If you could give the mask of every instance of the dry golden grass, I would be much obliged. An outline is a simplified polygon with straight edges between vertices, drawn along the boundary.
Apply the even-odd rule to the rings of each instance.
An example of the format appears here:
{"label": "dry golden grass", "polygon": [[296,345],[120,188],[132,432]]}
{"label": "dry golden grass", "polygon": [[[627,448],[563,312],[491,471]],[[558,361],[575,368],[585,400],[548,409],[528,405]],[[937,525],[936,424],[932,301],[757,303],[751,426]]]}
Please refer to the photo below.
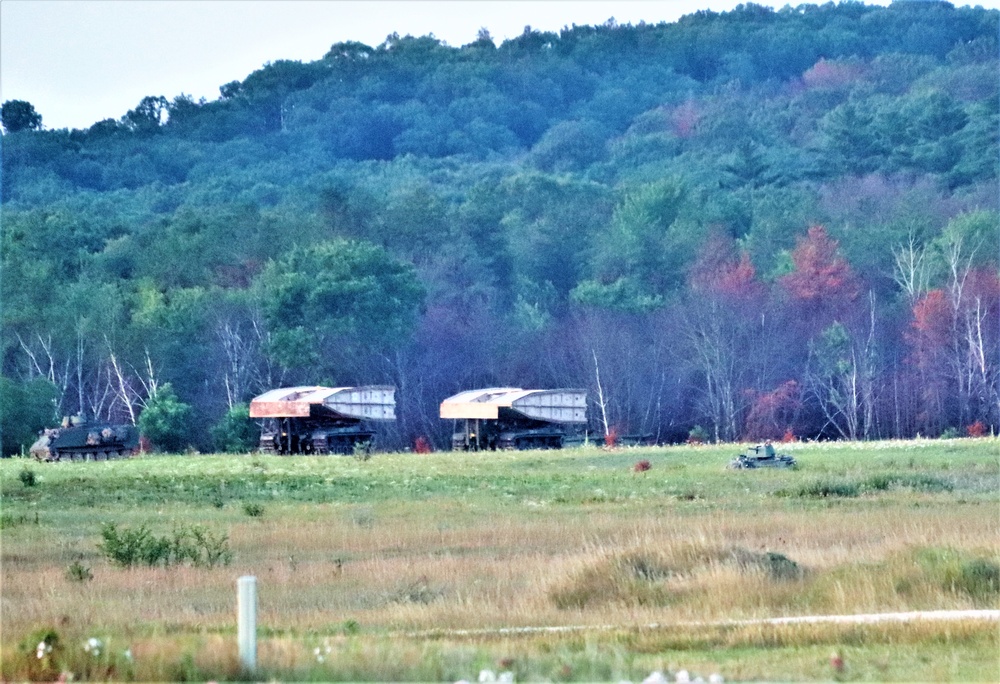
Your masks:
{"label": "dry golden grass", "polygon": [[[679,663],[649,655],[680,651],[703,671],[725,668],[728,679],[763,677],[773,665],[763,652],[742,660],[732,654],[762,647],[791,650],[778,672],[797,678],[821,678],[831,673],[813,662],[820,650],[839,644],[876,648],[854,672],[870,680],[897,674],[947,678],[982,673],[998,644],[996,630],[978,625],[730,627],[642,630],[642,624],[673,625],[780,616],[996,607],[998,594],[964,591],[951,580],[970,559],[997,564],[1000,523],[995,496],[975,488],[926,492],[895,488],[855,497],[815,501],[774,493],[802,479],[803,473],[763,473],[755,480],[696,462],[655,461],[649,478],[628,474],[629,455],[620,470],[589,471],[567,486],[561,470],[547,476],[570,493],[561,504],[534,483],[502,485],[514,496],[472,494],[408,495],[372,500],[302,502],[271,496],[259,518],[246,516],[238,505],[200,507],[171,499],[121,512],[123,523],[148,524],[167,531],[174,520],[200,521],[226,529],[234,559],[230,567],[117,568],[98,551],[100,514],[85,506],[43,510],[39,525],[28,518],[2,530],[2,644],[12,654],[31,631],[50,626],[75,643],[96,634],[130,645],[136,669],[117,668],[107,678],[238,676],[235,642],[235,580],[242,574],[258,576],[262,666],[280,678],[324,679],[335,660],[337,679],[474,678],[485,653],[523,652],[522,677],[561,679],[633,676],[641,668],[678,669]],[[546,625],[612,626],[591,636],[460,637],[447,631]],[[366,472],[348,459],[341,463],[280,461],[282,468],[350,468],[377,483],[378,478],[396,478],[409,461],[395,460],[383,471]],[[981,458],[965,472],[952,456],[926,466],[937,477],[992,478],[997,469]],[[937,660],[906,670],[895,661],[909,646],[932,643]],[[558,467],[565,454],[505,456],[513,466],[530,457],[532,468]],[[76,561],[89,567],[92,581],[67,580],[67,566]],[[25,676],[27,671],[5,656],[4,678]],[[966,665],[941,665],[941,653],[961,652]],[[721,649],[728,654],[714,665],[704,650]],[[445,478],[449,465],[441,457],[430,462]],[[844,469],[861,477],[867,475],[863,461]],[[26,497],[6,479],[4,492]],[[60,466],[50,477],[77,476]],[[331,649],[320,664],[313,648]],[[93,520],[88,534],[80,534],[81,520]],[[437,631],[439,638],[404,636]]]}

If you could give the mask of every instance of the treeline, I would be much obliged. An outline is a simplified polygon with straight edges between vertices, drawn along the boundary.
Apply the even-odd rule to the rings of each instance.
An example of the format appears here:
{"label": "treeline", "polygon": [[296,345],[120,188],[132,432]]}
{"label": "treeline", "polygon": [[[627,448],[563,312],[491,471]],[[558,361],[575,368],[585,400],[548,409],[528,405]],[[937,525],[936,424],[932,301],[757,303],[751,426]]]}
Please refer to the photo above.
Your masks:
{"label": "treeline", "polygon": [[487,386],[588,387],[592,429],[676,441],[703,434],[710,438],[873,438],[994,432],[1000,427],[1000,279],[998,275],[998,12],[934,2],[898,2],[884,9],[851,2],[775,10],[748,4],[727,13],[698,12],[672,24],[576,26],[554,33],[530,30],[497,46],[484,29],[472,44],[451,48],[432,37],[390,36],[379,47],[340,42],[316,62],[277,61],[221,87],[218,101],[149,95],[120,118],[77,130],[48,130],[30,102],[4,102],[0,417],[4,453],[16,452],[40,428],[69,413],[134,423],[150,405],[185,417],[180,443],[205,450],[226,447],[249,398],[269,388],[295,384],[395,384],[400,418],[381,444],[406,448],[421,436],[444,448],[450,428],[436,417],[439,401],[460,390]]}

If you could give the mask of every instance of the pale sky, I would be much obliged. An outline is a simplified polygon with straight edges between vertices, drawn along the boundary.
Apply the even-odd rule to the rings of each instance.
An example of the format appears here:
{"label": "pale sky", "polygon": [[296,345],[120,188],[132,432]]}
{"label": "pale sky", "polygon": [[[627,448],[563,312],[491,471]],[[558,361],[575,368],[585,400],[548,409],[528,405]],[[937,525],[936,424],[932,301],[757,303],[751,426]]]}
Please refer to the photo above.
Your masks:
{"label": "pale sky", "polygon": [[[118,119],[147,95],[163,95],[169,100],[182,93],[217,100],[220,85],[242,79],[268,61],[287,59],[309,61],[320,59],[335,42],[356,41],[375,47],[393,32],[421,36],[431,34],[450,45],[459,46],[474,41],[480,28],[488,29],[497,44],[522,33],[526,24],[537,30],[557,31],[565,26],[602,24],[612,17],[620,24],[671,22],[700,9],[728,11],[741,2],[735,0],[293,0],[0,0],[0,100],[28,100],[42,116],[44,128],[85,128],[104,118]],[[759,0],[760,4],[780,7],[789,3]],[[986,0],[982,6],[998,7],[1000,0]],[[889,0],[877,0],[866,4],[888,4]]]}

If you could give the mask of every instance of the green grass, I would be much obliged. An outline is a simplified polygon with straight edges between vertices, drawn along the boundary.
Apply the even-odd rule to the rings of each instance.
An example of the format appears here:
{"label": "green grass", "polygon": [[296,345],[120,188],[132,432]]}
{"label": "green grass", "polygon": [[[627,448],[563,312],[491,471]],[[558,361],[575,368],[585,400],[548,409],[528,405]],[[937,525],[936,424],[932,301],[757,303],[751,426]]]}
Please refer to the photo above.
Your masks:
{"label": "green grass", "polygon": [[[24,484],[25,460],[0,461],[0,528],[4,598],[1,618],[4,680],[56,677],[65,669],[80,679],[159,680],[239,678],[234,621],[236,576],[255,574],[260,586],[261,677],[282,680],[474,680],[481,669],[514,671],[519,681],[640,680],[655,670],[746,679],[997,680],[997,625],[831,626],[768,628],[679,628],[670,625],[788,615],[996,607],[1000,602],[999,441],[966,440],[781,445],[799,462],[798,470],[726,470],[741,445],[603,450],[595,447],[551,452],[377,454],[367,461],[348,457],[156,456],[109,462],[31,463],[32,485]],[[102,552],[102,532],[109,524],[159,541],[196,528],[209,540],[225,540],[231,564],[165,563],[120,568]],[[615,625],[613,629],[557,634],[455,636],[448,631],[539,625]],[[37,633],[56,632],[62,645],[55,656],[34,659]],[[99,662],[79,646],[92,636],[112,645]],[[828,664],[832,650],[841,651],[847,666],[839,675]],[[634,466],[645,459],[651,468],[637,473]]]}

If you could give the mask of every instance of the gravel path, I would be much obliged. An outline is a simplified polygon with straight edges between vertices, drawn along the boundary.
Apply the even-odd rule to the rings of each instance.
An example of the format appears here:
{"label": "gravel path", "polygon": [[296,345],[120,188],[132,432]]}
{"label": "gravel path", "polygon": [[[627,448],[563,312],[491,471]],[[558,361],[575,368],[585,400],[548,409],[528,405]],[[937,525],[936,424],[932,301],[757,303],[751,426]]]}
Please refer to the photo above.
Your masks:
{"label": "gravel path", "polygon": [[635,629],[648,629],[652,630],[680,626],[714,626],[718,627],[758,625],[819,624],[825,623],[862,624],[926,621],[963,621],[968,620],[1000,622],[1000,610],[941,610],[849,615],[821,615],[734,620],[711,622],[659,623],[636,626],[624,625],[529,626],[521,627],[444,630],[429,630],[407,633],[408,636],[463,636],[577,632],[584,631],[605,631]]}

